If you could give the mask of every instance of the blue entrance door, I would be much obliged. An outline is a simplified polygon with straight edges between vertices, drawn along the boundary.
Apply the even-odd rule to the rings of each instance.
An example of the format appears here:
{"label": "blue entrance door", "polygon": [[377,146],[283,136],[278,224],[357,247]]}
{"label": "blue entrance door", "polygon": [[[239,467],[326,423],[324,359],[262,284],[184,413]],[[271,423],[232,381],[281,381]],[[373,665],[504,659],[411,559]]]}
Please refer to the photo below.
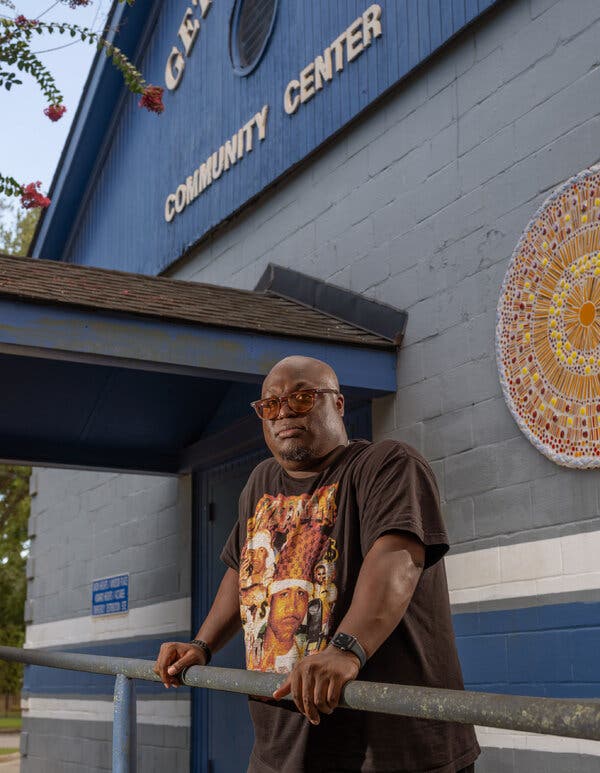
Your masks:
{"label": "blue entrance door", "polygon": [[[199,624],[209,608],[226,569],[219,558],[220,552],[238,516],[238,498],[254,466],[266,456],[266,450],[207,471],[197,477],[197,500],[200,506],[196,543],[198,566],[196,587],[198,600],[194,605],[202,611],[195,623]],[[253,730],[248,711],[248,698],[244,695],[214,691],[194,690],[193,765],[194,773],[232,773],[236,771],[245,771],[253,742]],[[225,667],[246,668],[241,631],[225,648],[215,655],[212,664]]]}

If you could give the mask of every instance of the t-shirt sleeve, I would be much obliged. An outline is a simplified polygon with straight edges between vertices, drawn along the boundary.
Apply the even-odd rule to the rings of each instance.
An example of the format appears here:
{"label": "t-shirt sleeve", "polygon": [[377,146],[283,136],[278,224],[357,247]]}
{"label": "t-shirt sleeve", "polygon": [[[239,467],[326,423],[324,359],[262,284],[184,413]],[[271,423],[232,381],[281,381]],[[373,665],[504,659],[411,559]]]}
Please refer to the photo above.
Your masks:
{"label": "t-shirt sleeve", "polygon": [[449,547],[448,535],[442,517],[437,486],[433,472],[425,460],[411,449],[399,443],[379,443],[361,471],[358,487],[360,514],[360,537],[363,556],[369,551],[375,541],[384,534],[397,531],[408,532],[416,536],[425,545],[425,567],[433,565],[446,553]]}

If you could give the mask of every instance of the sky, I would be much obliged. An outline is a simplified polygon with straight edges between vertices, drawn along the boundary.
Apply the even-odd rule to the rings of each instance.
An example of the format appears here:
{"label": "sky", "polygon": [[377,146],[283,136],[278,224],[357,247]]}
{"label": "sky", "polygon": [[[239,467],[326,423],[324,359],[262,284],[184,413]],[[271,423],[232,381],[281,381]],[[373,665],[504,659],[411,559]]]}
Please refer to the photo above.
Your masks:
{"label": "sky", "polygon": [[[34,36],[33,52],[46,52],[39,57],[53,75],[63,95],[67,111],[59,122],[53,123],[42,113],[47,104],[37,85],[30,76],[24,74],[22,86],[13,86],[9,92],[0,86],[0,173],[14,177],[23,184],[41,180],[43,193],[47,193],[73,118],[96,50],[94,45],[74,41],[69,35],[60,34]],[[40,18],[47,22],[54,21],[70,22],[100,31],[113,0],[90,0],[89,6],[70,9],[67,0],[13,0],[15,10],[0,4],[0,15],[11,17],[22,14],[31,19]]]}

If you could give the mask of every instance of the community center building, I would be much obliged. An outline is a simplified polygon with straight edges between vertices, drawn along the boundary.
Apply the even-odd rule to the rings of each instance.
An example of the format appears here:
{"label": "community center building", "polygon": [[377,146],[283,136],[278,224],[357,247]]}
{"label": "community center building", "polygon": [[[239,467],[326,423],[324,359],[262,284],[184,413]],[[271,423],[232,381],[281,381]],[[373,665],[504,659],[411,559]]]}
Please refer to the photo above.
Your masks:
{"label": "community center building", "polygon": [[[260,381],[278,359],[294,353],[319,357],[334,366],[347,399],[350,436],[401,439],[425,454],[436,474],[452,545],[446,560],[455,630],[467,689],[534,696],[600,698],[600,178],[600,4],[593,0],[172,0],[114,4],[107,33],[152,83],[164,87],[164,114],[143,111],[103,53],[94,62],[50,191],[52,202],[38,227],[30,258],[0,258],[1,356],[0,458],[32,464],[26,647],[154,659],[163,640],[189,640],[206,613],[224,570],[218,554],[237,516],[237,498],[250,471],[267,454],[259,421],[248,404],[260,396]],[[140,770],[227,773],[244,769],[253,737],[244,696],[143,683],[137,685]],[[110,769],[113,678],[28,666],[23,690],[23,773],[99,772]],[[600,743],[478,727],[481,773],[598,771]],[[242,643],[236,639],[214,658],[214,664],[241,666]]]}

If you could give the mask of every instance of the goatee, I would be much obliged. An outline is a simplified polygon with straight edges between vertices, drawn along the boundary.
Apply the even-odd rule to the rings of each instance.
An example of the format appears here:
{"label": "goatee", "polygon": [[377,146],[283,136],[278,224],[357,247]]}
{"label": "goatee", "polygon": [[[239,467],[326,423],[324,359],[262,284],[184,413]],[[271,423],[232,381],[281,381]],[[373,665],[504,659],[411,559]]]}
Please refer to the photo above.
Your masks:
{"label": "goatee", "polygon": [[311,450],[304,446],[293,446],[290,448],[280,452],[281,458],[287,461],[298,462],[305,462],[313,458]]}

